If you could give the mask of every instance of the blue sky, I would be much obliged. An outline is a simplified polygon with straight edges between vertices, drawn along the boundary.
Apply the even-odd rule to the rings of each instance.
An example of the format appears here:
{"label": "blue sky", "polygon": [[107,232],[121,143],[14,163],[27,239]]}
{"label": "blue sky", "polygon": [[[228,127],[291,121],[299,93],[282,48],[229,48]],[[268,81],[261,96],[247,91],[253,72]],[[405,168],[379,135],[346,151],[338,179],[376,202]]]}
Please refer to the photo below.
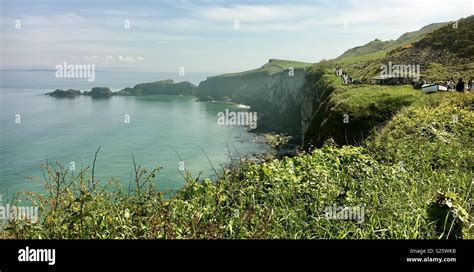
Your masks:
{"label": "blue sky", "polygon": [[[42,68],[51,69],[64,62],[82,64],[93,63],[99,69],[141,70],[163,72],[178,72],[182,66],[186,72],[201,73],[218,73],[242,71],[260,66],[272,58],[288,59],[312,62],[336,57],[348,49],[368,42],[376,38],[385,40],[395,39],[407,31],[414,31],[430,23],[454,20],[474,14],[474,0],[396,0],[392,1],[380,0],[357,1],[353,0],[283,1],[200,1],[185,0],[179,1],[144,1],[102,0],[64,1],[47,0],[43,1],[2,0],[1,21],[2,69],[29,69]],[[20,20],[22,28],[15,28],[15,20]],[[128,21],[131,28],[125,28]]]}

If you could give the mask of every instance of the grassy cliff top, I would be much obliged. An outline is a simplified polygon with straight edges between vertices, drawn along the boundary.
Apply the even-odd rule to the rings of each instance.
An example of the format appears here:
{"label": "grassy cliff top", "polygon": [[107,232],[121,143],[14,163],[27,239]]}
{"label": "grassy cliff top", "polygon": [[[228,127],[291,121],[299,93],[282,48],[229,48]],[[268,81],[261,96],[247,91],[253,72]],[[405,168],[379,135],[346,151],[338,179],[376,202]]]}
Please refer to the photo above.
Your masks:
{"label": "grassy cliff top", "polygon": [[437,23],[428,25],[417,31],[405,33],[396,40],[386,41],[382,41],[377,39],[364,45],[350,49],[336,59],[328,62],[333,65],[337,63],[355,79],[367,80],[380,72],[380,65],[390,62],[395,64],[418,65],[421,67],[421,77],[429,81],[441,81],[452,77],[456,78],[460,77],[465,78],[471,76],[474,71],[474,66],[471,59],[474,52],[474,26],[474,15],[457,21],[457,25],[453,22]]}
{"label": "grassy cliff top", "polygon": [[145,86],[150,87],[166,87],[170,86],[187,85],[195,87],[196,86],[188,81],[176,82],[175,82],[171,79],[166,79],[168,80],[163,80],[151,82],[141,83],[134,86],[133,89],[139,89],[145,87]]}
{"label": "grassy cliff top", "polygon": [[166,80],[161,80],[157,81],[149,82],[138,84],[136,85],[147,84],[161,84],[165,85],[170,84],[174,84],[174,81],[172,79],[168,79]]}
{"label": "grassy cliff top", "polygon": [[302,69],[310,67],[313,63],[302,62],[289,60],[274,59],[270,59],[269,62],[260,67],[256,69],[235,73],[230,73],[217,76],[215,77],[232,77],[241,76],[260,73],[265,73],[271,75],[283,71],[292,67],[295,69]]}
{"label": "grassy cliff top", "polygon": [[445,22],[443,23],[436,23],[428,25],[416,31],[406,33],[400,36],[397,40],[383,41],[376,39],[364,45],[355,47],[346,51],[342,55],[335,59],[336,62],[346,65],[354,64],[365,61],[370,61],[374,60],[381,59],[389,54],[393,50],[399,47],[402,47],[412,43],[417,42],[424,38],[426,35],[447,25],[450,24]]}

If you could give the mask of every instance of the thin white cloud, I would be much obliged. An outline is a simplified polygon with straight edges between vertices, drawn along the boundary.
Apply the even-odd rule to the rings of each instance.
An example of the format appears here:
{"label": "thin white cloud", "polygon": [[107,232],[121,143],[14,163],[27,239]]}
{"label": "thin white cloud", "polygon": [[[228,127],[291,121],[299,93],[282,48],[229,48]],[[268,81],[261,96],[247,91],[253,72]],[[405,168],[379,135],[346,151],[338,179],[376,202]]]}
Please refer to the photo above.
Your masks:
{"label": "thin white cloud", "polygon": [[226,21],[228,22],[237,19],[243,22],[269,22],[294,21],[301,18],[316,16],[321,13],[322,9],[316,5],[296,5],[287,4],[283,5],[236,5],[228,7],[210,7],[197,9],[197,12],[203,17],[215,21]]}
{"label": "thin white cloud", "polygon": [[421,0],[417,1],[409,0],[398,0],[393,2],[392,0],[388,6],[386,1],[351,1],[352,4],[344,8],[344,12],[337,12],[332,16],[326,18],[323,23],[334,24],[342,24],[343,20],[347,20],[351,24],[375,24],[380,27],[393,24],[404,25],[423,22],[424,24],[428,20],[435,20],[444,21],[449,18],[456,19],[462,16],[470,15],[469,10],[469,6],[472,0],[453,0],[449,1],[441,0]]}
{"label": "thin white cloud", "polygon": [[143,61],[144,58],[140,56],[136,57],[130,56],[118,56],[118,60],[121,62],[128,63],[134,63],[138,62]]}
{"label": "thin white cloud", "polygon": [[[395,0],[372,0],[364,1],[348,0],[341,2],[324,1],[300,3],[235,4],[203,2],[182,1],[170,1],[176,8],[173,13],[167,13],[158,7],[147,9],[139,6],[129,9],[77,9],[72,12],[64,12],[56,14],[44,14],[27,11],[17,17],[22,20],[22,29],[16,30],[13,23],[16,18],[11,15],[1,18],[3,25],[2,35],[4,62],[7,66],[50,66],[74,56],[98,56],[93,61],[123,65],[166,65],[170,63],[186,63],[189,71],[196,67],[201,70],[204,62],[211,67],[222,67],[224,62],[237,62],[233,68],[257,66],[262,59],[283,57],[311,61],[334,56],[341,51],[376,38],[388,39],[395,38],[407,31],[413,31],[429,23],[452,20],[474,14],[472,0]],[[130,29],[124,28],[124,20],[130,20]],[[234,29],[234,19],[239,20],[240,28]],[[348,21],[348,28],[344,30],[344,20]],[[84,61],[83,57],[77,57],[77,61]]]}

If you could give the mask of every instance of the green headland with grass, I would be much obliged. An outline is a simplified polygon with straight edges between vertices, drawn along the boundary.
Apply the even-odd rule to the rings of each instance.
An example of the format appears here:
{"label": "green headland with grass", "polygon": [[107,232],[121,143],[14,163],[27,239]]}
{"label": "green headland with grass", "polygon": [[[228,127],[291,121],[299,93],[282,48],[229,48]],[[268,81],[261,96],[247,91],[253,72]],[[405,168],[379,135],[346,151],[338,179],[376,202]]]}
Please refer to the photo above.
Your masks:
{"label": "green headland with grass", "polygon": [[[292,121],[303,124],[292,127],[279,123],[280,128],[300,132],[301,139],[296,154],[282,157],[266,156],[254,161],[231,156],[227,168],[217,171],[217,180],[199,179],[199,173],[182,172],[186,185],[176,193],[158,192],[150,181],[160,178],[159,168],[146,170],[133,163],[134,175],[127,189],[112,181],[100,181],[94,178],[94,155],[91,151],[91,166],[73,174],[58,164],[45,165],[45,194],[25,193],[20,196],[39,205],[41,216],[37,224],[21,221],[11,221],[0,238],[39,239],[290,239],[474,239],[473,205],[474,183],[474,94],[449,92],[426,94],[410,85],[390,86],[372,85],[367,82],[378,70],[381,64],[390,61],[422,65],[422,78],[431,81],[442,81],[449,77],[472,77],[473,16],[459,21],[456,35],[450,38],[444,36],[451,23],[432,24],[415,33],[407,33],[395,41],[373,41],[364,46],[349,50],[339,58],[310,65],[285,61],[272,61],[258,69],[244,73],[223,75],[217,78],[233,78],[223,93],[213,93],[212,82],[202,83],[197,90],[197,97],[208,99],[227,97],[232,100],[244,99],[242,92],[254,93],[259,90],[240,88],[236,77],[244,78],[256,73],[275,77],[292,67],[304,70],[304,83],[301,89],[302,101],[296,100],[286,106],[295,104],[298,110],[284,112],[301,115]],[[366,84],[343,85],[332,69],[337,63],[354,78]],[[327,213],[333,207],[342,207],[335,216]],[[355,209],[357,213],[348,214],[346,209]],[[448,57],[439,60],[439,55]]]}

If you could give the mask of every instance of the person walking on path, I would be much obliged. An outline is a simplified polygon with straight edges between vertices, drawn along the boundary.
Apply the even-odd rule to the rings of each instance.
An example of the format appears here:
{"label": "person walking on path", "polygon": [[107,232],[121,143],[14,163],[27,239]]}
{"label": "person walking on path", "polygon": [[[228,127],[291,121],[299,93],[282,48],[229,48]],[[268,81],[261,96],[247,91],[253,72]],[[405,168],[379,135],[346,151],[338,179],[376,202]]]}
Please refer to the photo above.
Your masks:
{"label": "person walking on path", "polygon": [[453,90],[454,90],[455,86],[453,79],[451,78],[447,83],[448,91]]}
{"label": "person walking on path", "polygon": [[458,83],[456,85],[456,91],[460,92],[464,92],[465,84],[462,79],[463,78],[459,78]]}

